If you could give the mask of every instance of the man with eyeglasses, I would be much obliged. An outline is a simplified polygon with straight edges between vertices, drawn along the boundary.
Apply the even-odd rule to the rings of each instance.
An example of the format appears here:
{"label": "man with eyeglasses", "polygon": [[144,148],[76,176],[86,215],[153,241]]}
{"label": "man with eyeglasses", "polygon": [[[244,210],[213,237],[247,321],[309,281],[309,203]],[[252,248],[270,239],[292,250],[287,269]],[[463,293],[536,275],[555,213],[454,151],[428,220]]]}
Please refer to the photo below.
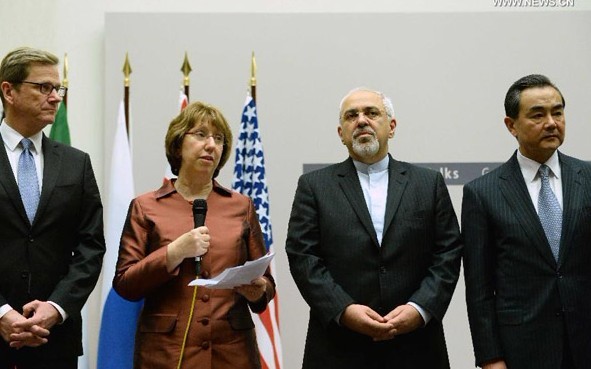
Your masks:
{"label": "man with eyeglasses", "polygon": [[396,125],[391,101],[380,92],[359,88],[348,93],[341,102],[337,131],[342,142],[348,148],[349,158],[343,162],[300,176],[291,212],[286,247],[292,276],[311,309],[303,363],[303,369],[348,368],[381,369],[389,368],[416,369],[450,368],[442,325],[442,320],[450,302],[459,275],[461,247],[458,223],[441,173],[395,160],[388,154],[388,141],[394,136]]}
{"label": "man with eyeglasses", "polygon": [[9,52],[0,64],[0,94],[5,114],[0,129],[0,136],[4,145],[0,152],[0,333],[0,369],[77,368],[77,357],[82,354],[81,336],[82,332],[81,310],[98,279],[105,250],[103,231],[101,200],[88,154],[51,140],[43,134],[42,129],[54,121],[58,106],[67,90],[60,85],[57,57],[45,51],[24,47]]}

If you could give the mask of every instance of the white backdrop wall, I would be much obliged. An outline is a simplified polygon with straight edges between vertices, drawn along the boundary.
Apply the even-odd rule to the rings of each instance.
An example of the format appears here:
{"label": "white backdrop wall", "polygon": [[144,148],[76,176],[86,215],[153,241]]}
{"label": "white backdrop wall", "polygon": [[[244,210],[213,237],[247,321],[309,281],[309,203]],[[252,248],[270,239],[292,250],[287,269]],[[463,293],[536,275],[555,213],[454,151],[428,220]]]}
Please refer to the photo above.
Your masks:
{"label": "white backdrop wall", "polygon": [[[106,15],[106,114],[114,117],[121,94],[121,67],[125,51],[129,53],[133,67],[132,89],[133,139],[136,187],[139,193],[155,188],[161,183],[165,161],[162,143],[167,124],[177,111],[178,90],[182,79],[179,69],[186,50],[193,64],[191,100],[201,99],[221,107],[236,132],[248,83],[251,50],[256,50],[259,69],[257,95],[259,119],[266,157],[272,218],[277,252],[277,268],[286,368],[297,368],[301,362],[308,310],[290,277],[283,247],[292,197],[303,163],[335,162],[347,156],[336,134],[339,101],[348,90],[361,84],[386,91],[393,99],[398,120],[397,135],[391,143],[391,151],[396,158],[413,162],[444,162],[505,161],[517,145],[502,124],[504,93],[513,81],[528,73],[545,73],[555,79],[566,95],[569,121],[569,137],[564,151],[585,158],[585,137],[590,131],[584,124],[591,116],[588,104],[583,103],[591,85],[588,67],[591,57],[586,38],[591,30],[591,13],[531,14],[472,13],[388,14],[146,14],[112,13]],[[471,368],[473,361],[461,281],[445,323],[453,368]],[[461,187],[450,187],[456,208],[460,209]],[[232,168],[230,164],[219,177],[222,183],[230,184]],[[544,33],[544,37],[532,37],[545,29],[541,25],[552,24],[555,32]],[[106,153],[110,145],[106,136]]]}
{"label": "white backdrop wall", "polygon": [[[455,162],[506,161],[516,144],[503,127],[502,99],[509,85],[520,76],[535,72],[548,74],[559,86],[567,98],[567,139],[562,151],[588,160],[591,110],[587,100],[591,85],[590,62],[591,1],[577,1],[574,7],[562,9],[495,8],[492,1],[419,1],[412,4],[400,1],[235,1],[217,2],[183,0],[168,4],[157,1],[0,0],[0,55],[15,47],[27,45],[49,49],[61,57],[67,51],[70,64],[69,120],[73,145],[90,153],[103,195],[108,170],[117,103],[122,95],[121,70],[125,51],[129,52],[132,65],[132,100],[134,159],[137,194],[159,186],[164,168],[163,135],[174,113],[182,76],[179,70],[185,50],[193,64],[191,99],[202,99],[220,107],[236,131],[247,86],[251,50],[256,52],[259,67],[258,108],[267,165],[278,272],[285,369],[300,367],[305,335],[306,306],[290,278],[283,248],[292,197],[303,163],[334,162],[344,159],[345,151],[336,135],[338,100],[352,87],[364,85],[382,90],[393,98],[399,124],[390,150],[395,157],[412,162]],[[472,368],[472,353],[463,298],[463,282],[460,282],[445,322],[452,368]],[[97,295],[93,294],[88,305],[89,348],[87,354],[90,368],[94,368],[99,317]],[[450,192],[459,215],[462,187],[452,186]],[[230,185],[232,160],[219,177],[222,183]]]}

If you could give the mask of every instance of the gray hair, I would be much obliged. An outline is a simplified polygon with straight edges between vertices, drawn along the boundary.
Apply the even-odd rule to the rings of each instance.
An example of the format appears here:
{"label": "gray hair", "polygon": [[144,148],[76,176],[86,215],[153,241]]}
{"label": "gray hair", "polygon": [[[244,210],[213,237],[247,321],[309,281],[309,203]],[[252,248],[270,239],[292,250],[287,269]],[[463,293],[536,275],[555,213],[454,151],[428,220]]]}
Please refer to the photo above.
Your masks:
{"label": "gray hair", "polygon": [[387,115],[390,120],[394,117],[394,110],[393,105],[391,99],[381,92],[376,90],[371,89],[364,87],[358,87],[349,91],[341,100],[339,107],[339,121],[340,119],[340,112],[342,109],[345,100],[349,97],[355,92],[364,91],[374,93],[380,97],[384,106]]}

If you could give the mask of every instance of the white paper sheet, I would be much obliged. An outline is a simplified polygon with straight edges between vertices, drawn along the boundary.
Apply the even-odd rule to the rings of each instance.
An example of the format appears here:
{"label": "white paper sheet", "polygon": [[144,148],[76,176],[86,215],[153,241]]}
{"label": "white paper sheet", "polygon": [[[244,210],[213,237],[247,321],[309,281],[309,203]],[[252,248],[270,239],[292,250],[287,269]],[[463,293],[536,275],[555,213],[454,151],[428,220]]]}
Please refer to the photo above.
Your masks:
{"label": "white paper sheet", "polygon": [[217,276],[210,279],[196,279],[189,283],[189,286],[202,286],[214,289],[230,289],[241,285],[250,284],[252,280],[263,275],[274,256],[274,253],[270,253],[256,260],[251,261],[247,261],[244,265],[228,268]]}

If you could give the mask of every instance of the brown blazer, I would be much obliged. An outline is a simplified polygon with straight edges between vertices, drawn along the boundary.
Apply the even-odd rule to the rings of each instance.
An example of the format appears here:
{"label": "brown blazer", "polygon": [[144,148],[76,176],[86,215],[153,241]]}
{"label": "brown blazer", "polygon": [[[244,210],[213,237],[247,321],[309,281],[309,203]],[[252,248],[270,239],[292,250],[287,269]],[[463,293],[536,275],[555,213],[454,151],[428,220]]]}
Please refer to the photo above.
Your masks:
{"label": "brown blazer", "polygon": [[[113,281],[114,288],[123,297],[130,300],[144,299],[144,306],[139,320],[135,343],[134,368],[148,368],[153,369],[177,367],[183,338],[187,326],[194,289],[187,284],[195,278],[195,260],[187,259],[171,273],[166,270],[166,245],[194,227],[192,205],[177,193],[171,181],[166,181],[159,190],[141,195],[132,201],[122,235],[116,274]],[[251,304],[243,297],[232,290],[215,290],[197,287],[197,298],[186,344],[182,368],[260,368],[253,323],[248,307],[254,312],[262,312],[275,293],[273,280],[268,270],[265,276],[268,280],[267,293],[258,303]],[[263,256],[266,252],[258,218],[250,198],[224,188],[214,181],[214,187],[207,199],[208,210],[205,223],[211,234],[210,250],[202,258],[202,277],[206,278],[220,274],[226,268],[236,266]]]}

